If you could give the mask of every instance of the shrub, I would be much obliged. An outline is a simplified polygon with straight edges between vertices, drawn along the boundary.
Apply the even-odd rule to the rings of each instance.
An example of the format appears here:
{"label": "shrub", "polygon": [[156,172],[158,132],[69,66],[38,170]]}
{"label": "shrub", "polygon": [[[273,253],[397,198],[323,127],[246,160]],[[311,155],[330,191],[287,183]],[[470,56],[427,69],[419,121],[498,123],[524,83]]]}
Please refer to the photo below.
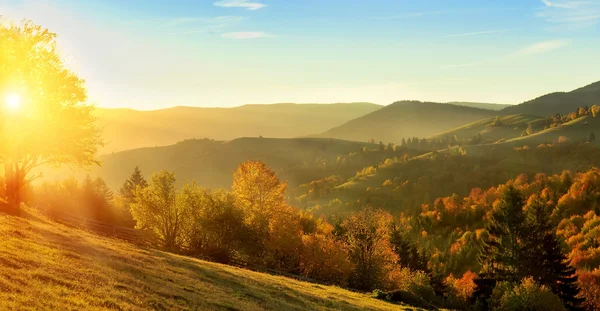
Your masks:
{"label": "shrub", "polygon": [[494,289],[490,301],[490,309],[500,311],[536,311],[540,310],[553,311],[563,311],[567,310],[563,305],[559,297],[552,293],[551,290],[544,286],[540,286],[534,282],[532,278],[526,278],[518,285],[513,285],[507,282],[500,282]]}

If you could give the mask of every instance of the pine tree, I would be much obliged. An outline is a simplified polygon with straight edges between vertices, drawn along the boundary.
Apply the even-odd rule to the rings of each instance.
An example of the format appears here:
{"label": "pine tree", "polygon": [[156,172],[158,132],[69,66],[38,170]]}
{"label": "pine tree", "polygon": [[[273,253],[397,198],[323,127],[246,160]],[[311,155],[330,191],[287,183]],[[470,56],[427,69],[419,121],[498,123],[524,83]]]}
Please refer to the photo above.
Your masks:
{"label": "pine tree", "polygon": [[523,225],[525,218],[522,207],[524,203],[521,193],[511,185],[506,188],[502,194],[499,202],[495,207],[490,218],[486,223],[486,231],[489,237],[482,243],[478,256],[478,260],[483,270],[474,281],[477,287],[473,297],[485,310],[487,298],[489,298],[497,282],[504,281],[518,282],[521,278],[519,270],[526,259],[525,256],[523,246],[519,244],[519,240],[523,233]]}
{"label": "pine tree", "polygon": [[577,285],[577,278],[574,268],[568,265],[566,257],[562,251],[560,243],[550,220],[550,207],[545,205],[541,201],[534,199],[528,204],[527,213],[527,236],[525,244],[527,249],[528,259],[526,262],[524,274],[532,276],[538,284],[548,286],[554,293],[560,297],[566,307],[570,310],[582,310],[578,307],[583,301],[576,297],[580,291]]}
{"label": "pine tree", "polygon": [[503,193],[499,202],[492,214],[486,225],[486,230],[489,235],[489,239],[484,244],[480,252],[479,260],[485,272],[489,273],[497,279],[516,282],[520,281],[521,277],[518,272],[524,261],[523,247],[519,242],[525,230],[523,226],[525,218],[523,211],[524,202],[521,193],[514,186],[509,186]]}
{"label": "pine tree", "polygon": [[143,176],[138,166],[136,166],[131,176],[124,182],[123,186],[119,189],[118,193],[123,199],[121,209],[122,216],[124,224],[131,227],[135,226],[135,221],[132,216],[130,211],[131,207],[135,200],[135,192],[138,187],[142,188],[146,188],[148,184],[146,180]]}
{"label": "pine tree", "polygon": [[143,176],[138,166],[136,166],[130,178],[125,181],[123,185],[118,192],[118,193],[130,202],[135,197],[134,192],[138,185],[143,188],[148,186],[147,182]]}

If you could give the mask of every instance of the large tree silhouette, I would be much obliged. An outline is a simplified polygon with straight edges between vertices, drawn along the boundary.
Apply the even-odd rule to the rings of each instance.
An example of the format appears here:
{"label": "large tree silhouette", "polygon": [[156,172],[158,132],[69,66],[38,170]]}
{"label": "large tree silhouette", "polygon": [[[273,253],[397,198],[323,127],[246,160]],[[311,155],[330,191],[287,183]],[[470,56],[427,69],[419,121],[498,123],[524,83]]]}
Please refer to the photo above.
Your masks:
{"label": "large tree silhouette", "polygon": [[21,203],[21,191],[32,181],[41,175],[31,173],[36,168],[43,165],[58,165],[62,164],[85,165],[96,163],[94,158],[98,148],[101,144],[100,131],[95,125],[92,106],[84,104],[86,100],[86,92],[81,79],[74,73],[65,68],[56,47],[56,34],[27,21],[20,24],[10,24],[0,23],[0,99],[11,98],[20,104],[17,108],[9,109],[4,105],[0,112],[0,162],[4,167],[4,197],[11,206],[16,207]]}

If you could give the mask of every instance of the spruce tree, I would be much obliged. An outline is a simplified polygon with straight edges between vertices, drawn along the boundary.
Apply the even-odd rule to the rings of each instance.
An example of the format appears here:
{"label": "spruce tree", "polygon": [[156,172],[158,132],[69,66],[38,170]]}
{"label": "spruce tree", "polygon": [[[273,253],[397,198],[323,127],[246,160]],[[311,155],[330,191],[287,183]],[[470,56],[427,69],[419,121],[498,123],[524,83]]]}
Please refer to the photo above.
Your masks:
{"label": "spruce tree", "polygon": [[134,196],[134,192],[138,185],[143,188],[148,186],[147,182],[143,176],[138,166],[136,166],[131,176],[125,181],[123,185],[117,193],[122,196],[129,202],[133,201]]}
{"label": "spruce tree", "polygon": [[522,274],[531,275],[538,284],[548,286],[554,293],[560,297],[566,307],[570,310],[581,310],[580,305],[583,300],[576,297],[579,291],[575,269],[568,264],[567,259],[561,248],[560,243],[550,219],[551,206],[547,206],[537,199],[533,199],[529,204],[527,210],[527,229],[526,246],[528,258]]}
{"label": "spruce tree", "polygon": [[142,188],[146,188],[148,184],[146,180],[143,176],[138,166],[136,166],[131,176],[124,182],[123,186],[119,189],[118,194],[123,198],[122,211],[122,216],[124,220],[124,224],[131,227],[135,226],[135,221],[131,214],[130,206],[134,203],[135,199],[135,191],[138,187]]}
{"label": "spruce tree", "polygon": [[489,238],[484,242],[480,251],[479,260],[484,272],[491,275],[498,280],[517,282],[522,278],[519,271],[526,259],[523,251],[523,247],[520,242],[525,230],[524,226],[525,216],[523,212],[523,208],[524,202],[520,191],[512,186],[508,186],[503,192],[499,202],[495,208],[486,224],[486,228]]}
{"label": "spruce tree", "polygon": [[491,295],[493,289],[498,282],[503,281],[518,282],[522,278],[518,271],[526,259],[522,246],[519,242],[524,230],[523,225],[525,218],[523,211],[524,202],[521,193],[511,185],[506,188],[502,194],[499,202],[495,207],[485,227],[488,237],[482,242],[478,256],[478,260],[482,268],[482,270],[474,281],[477,286],[473,298],[478,304],[482,304],[482,308],[487,308],[487,300]]}

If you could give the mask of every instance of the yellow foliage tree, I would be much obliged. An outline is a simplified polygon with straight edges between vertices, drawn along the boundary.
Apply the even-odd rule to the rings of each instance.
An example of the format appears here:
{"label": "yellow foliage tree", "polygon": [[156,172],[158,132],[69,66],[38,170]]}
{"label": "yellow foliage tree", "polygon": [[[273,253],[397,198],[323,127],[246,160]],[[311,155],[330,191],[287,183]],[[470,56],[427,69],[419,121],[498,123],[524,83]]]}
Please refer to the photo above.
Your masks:
{"label": "yellow foliage tree", "polygon": [[266,167],[263,162],[250,160],[239,165],[233,175],[233,190],[236,200],[236,204],[244,209],[246,216],[245,222],[251,226],[263,233],[268,233],[269,221],[277,209],[285,204],[284,192],[286,188],[286,184],[280,181],[273,171]]}
{"label": "yellow foliage tree", "polygon": [[95,125],[92,106],[83,104],[86,100],[86,92],[82,80],[74,73],[65,68],[56,47],[56,34],[28,21],[20,24],[12,24],[0,23],[0,100],[4,104],[0,110],[0,162],[4,167],[5,194],[6,200],[12,207],[18,206],[22,200],[20,194],[27,185],[40,175],[31,176],[32,170],[42,165],[56,165],[63,164],[86,165],[96,163],[94,158],[98,148],[101,144],[100,131]]}

